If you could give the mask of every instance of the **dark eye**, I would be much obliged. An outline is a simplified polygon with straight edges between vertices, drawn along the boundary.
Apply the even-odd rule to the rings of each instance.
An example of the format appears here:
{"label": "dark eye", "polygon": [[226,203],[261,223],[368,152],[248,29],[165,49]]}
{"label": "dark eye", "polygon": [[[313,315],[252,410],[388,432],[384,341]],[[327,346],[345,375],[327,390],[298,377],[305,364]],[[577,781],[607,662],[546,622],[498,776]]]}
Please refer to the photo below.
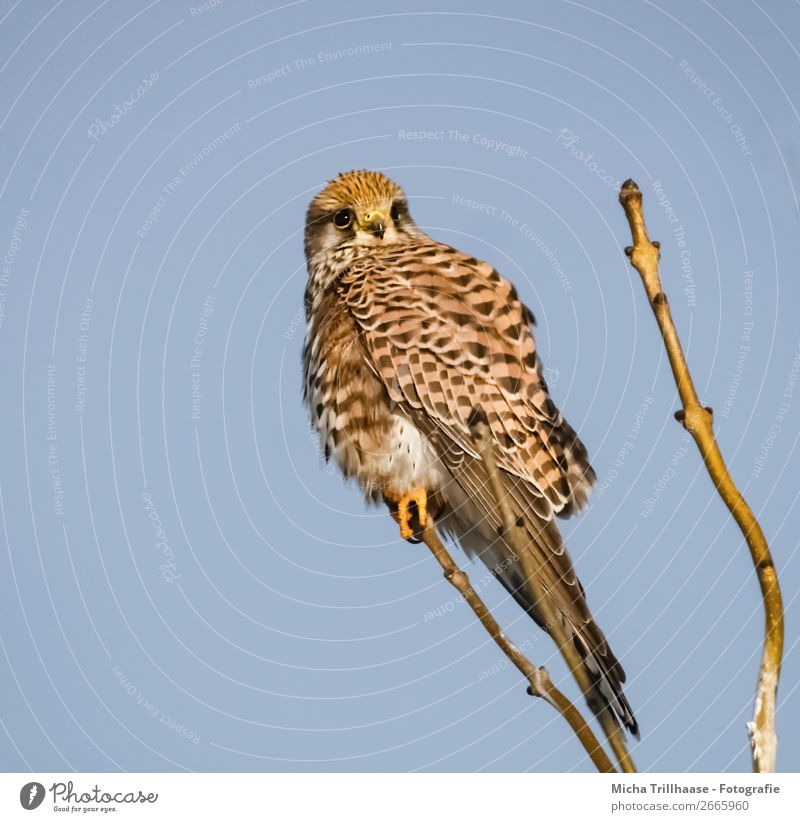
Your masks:
{"label": "dark eye", "polygon": [[390,216],[393,221],[397,221],[400,216],[400,208],[398,204],[394,203],[391,207]]}
{"label": "dark eye", "polygon": [[342,209],[334,214],[334,223],[336,227],[342,229],[347,227],[350,225],[352,218],[351,213],[349,209]]}

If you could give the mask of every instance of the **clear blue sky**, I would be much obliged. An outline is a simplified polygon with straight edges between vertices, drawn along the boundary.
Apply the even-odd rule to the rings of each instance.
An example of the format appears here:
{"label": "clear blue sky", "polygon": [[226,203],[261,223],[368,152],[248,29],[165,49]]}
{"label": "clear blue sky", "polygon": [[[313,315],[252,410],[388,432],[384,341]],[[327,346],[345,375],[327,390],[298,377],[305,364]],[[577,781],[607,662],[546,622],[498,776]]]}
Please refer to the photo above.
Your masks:
{"label": "clear blue sky", "polygon": [[[588,511],[563,529],[591,605],[628,673],[627,693],[643,731],[633,755],[643,771],[749,770],[746,733],[760,653],[762,609],[746,549],[674,415],[676,392],[641,285],[621,251],[630,241],[615,186],[631,175],[643,188],[651,235],[662,241],[664,281],[702,399],[715,408],[719,442],[772,544],[787,603],[787,648],[779,711],[781,769],[800,767],[797,624],[800,406],[797,254],[799,9],[783,2],[452,2],[346,5],[309,0],[267,10],[258,2],[1,3],[0,416],[2,420],[0,594],[0,761],[5,770],[588,770],[577,745],[553,710],[531,698],[422,547],[404,544],[385,512],[370,509],[321,462],[300,400],[303,214],[310,197],[330,176],[353,167],[382,168],[406,188],[416,220],[436,237],[489,260],[516,284],[538,319],[537,338],[554,398],[588,446],[600,483]],[[552,646],[478,565],[467,570],[512,637],[574,695]]]}

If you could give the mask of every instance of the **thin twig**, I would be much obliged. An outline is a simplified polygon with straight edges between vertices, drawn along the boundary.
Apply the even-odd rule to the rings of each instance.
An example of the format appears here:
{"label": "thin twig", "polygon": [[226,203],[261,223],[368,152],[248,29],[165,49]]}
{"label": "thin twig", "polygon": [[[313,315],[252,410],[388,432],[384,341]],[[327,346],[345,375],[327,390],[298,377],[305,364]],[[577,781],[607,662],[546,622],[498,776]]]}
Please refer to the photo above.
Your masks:
{"label": "thin twig", "polygon": [[614,767],[592,731],[578,710],[552,682],[545,667],[535,667],[502,632],[498,624],[480,597],[471,585],[467,575],[457,566],[437,535],[433,518],[429,513],[422,535],[423,540],[443,569],[445,578],[455,587],[474,612],[481,623],[503,652],[529,682],[528,693],[544,699],[560,713],[568,723],[591,759],[598,771],[607,773],[616,772]]}
{"label": "thin twig", "polygon": [[571,638],[562,621],[561,614],[556,614],[552,602],[539,581],[539,569],[532,565],[532,558],[523,539],[522,531],[510,509],[507,496],[508,492],[503,487],[491,447],[488,423],[482,409],[476,408],[472,413],[470,422],[471,434],[488,473],[494,496],[498,503],[504,530],[503,537],[509,541],[520,561],[525,578],[533,592],[537,610],[547,629],[555,641],[570,670],[581,688],[588,704],[597,715],[598,719],[622,770],[629,773],[636,771],[618,724],[607,707],[599,703],[586,669]]}
{"label": "thin twig", "polygon": [[765,612],[765,638],[755,702],[754,719],[748,724],[754,772],[771,772],[775,770],[777,745],[775,726],[775,704],[783,651],[784,625],[783,605],[777,575],[765,537],[757,520],[731,478],[713,433],[712,410],[700,404],[671,315],[668,301],[662,287],[659,271],[660,243],[649,240],[643,216],[641,191],[633,180],[627,180],[621,187],[619,198],[629,223],[634,245],[625,249],[632,265],[639,272],[662,335],[683,407],[675,416],[693,437],[718,492],[739,526],[748,544],[760,586]]}

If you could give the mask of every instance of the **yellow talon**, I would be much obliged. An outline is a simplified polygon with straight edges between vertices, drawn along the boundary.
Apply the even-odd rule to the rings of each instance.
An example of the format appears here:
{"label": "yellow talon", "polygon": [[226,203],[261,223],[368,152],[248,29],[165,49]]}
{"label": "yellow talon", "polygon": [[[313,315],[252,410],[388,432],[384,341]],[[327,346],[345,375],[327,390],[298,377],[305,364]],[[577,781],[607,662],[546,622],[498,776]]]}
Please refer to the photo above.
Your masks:
{"label": "yellow talon", "polygon": [[424,528],[427,523],[427,492],[425,488],[415,488],[398,497],[384,492],[385,499],[390,505],[390,510],[393,517],[399,524],[401,537],[406,540],[414,537],[415,533],[411,526],[412,514],[410,508],[411,502],[415,503],[417,520],[420,528]]}

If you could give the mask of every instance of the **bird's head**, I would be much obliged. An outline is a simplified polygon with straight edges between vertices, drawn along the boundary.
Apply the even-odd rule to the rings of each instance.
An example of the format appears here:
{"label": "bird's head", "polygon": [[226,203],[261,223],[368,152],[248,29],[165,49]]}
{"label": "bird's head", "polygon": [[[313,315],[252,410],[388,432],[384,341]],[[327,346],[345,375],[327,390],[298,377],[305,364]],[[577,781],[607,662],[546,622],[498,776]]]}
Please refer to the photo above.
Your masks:
{"label": "bird's head", "polygon": [[312,201],[307,212],[305,232],[305,249],[307,261],[318,260],[340,247],[379,246],[393,244],[421,235],[409,213],[404,191],[393,181],[380,172],[360,170],[342,173],[330,182]]}

